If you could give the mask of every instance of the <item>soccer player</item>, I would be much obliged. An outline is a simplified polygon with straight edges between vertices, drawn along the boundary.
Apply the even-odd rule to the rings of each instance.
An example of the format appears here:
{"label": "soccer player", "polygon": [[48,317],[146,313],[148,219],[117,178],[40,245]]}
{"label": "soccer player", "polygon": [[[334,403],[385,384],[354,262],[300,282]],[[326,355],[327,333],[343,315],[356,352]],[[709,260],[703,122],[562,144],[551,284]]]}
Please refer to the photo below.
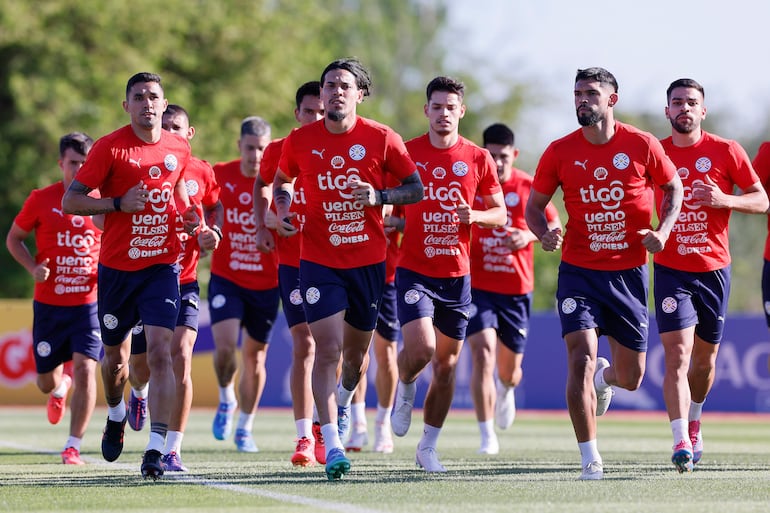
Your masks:
{"label": "soccer player", "polygon": [[[491,229],[476,225],[472,226],[470,247],[472,308],[467,331],[467,340],[472,356],[471,390],[481,437],[479,454],[498,454],[499,445],[492,419],[500,429],[507,429],[513,423],[516,411],[514,389],[522,379],[522,362],[528,334],[530,310],[534,285],[534,243],[537,239],[527,226],[524,213],[533,178],[524,171],[513,166],[520,150],[514,144],[514,132],[504,124],[497,123],[489,126],[483,131],[483,145],[490,153],[497,167],[497,177],[502,187],[507,215],[506,226]],[[545,211],[549,229],[561,228],[561,223],[556,208],[550,203]],[[476,196],[475,209],[484,209],[481,198]],[[493,376],[497,365],[497,384]]]}
{"label": "soccer player", "polygon": [[[313,401],[311,383],[311,375],[315,352],[315,344],[302,307],[303,301],[299,286],[300,235],[293,237],[266,237],[257,249],[266,252],[277,251],[278,261],[278,278],[282,307],[291,334],[293,347],[290,382],[293,411],[297,436],[295,451],[290,459],[294,466],[310,466],[317,462],[325,464],[325,449],[319,422],[313,422]],[[320,82],[312,81],[300,86],[296,92],[294,113],[296,121],[302,126],[324,118],[324,110],[320,95]],[[263,197],[267,202],[272,196],[272,186],[285,138],[272,140],[265,150],[259,173],[255,179],[253,195],[256,207],[257,199]],[[301,226],[305,223],[304,210],[305,192],[299,181],[295,186],[292,209],[296,214],[297,223]],[[267,223],[275,227],[275,218],[273,223]]]}
{"label": "soccer player", "polygon": [[[185,171],[185,184],[191,203],[199,208],[198,213],[205,221],[196,237],[191,237],[179,227],[178,234],[182,248],[180,259],[180,308],[171,348],[171,354],[174,371],[177,399],[173,404],[162,460],[166,471],[187,471],[181,460],[181,444],[192,404],[193,392],[191,368],[194,345],[197,339],[200,296],[200,290],[197,278],[197,267],[201,254],[214,251],[222,239],[222,232],[219,227],[223,224],[224,210],[219,198],[220,188],[215,179],[213,169],[208,162],[192,157]],[[129,378],[132,385],[129,398],[128,421],[131,428],[137,431],[142,429],[146,418],[146,400],[149,384],[150,374],[146,358],[146,340],[141,323],[133,330]],[[165,130],[191,141],[197,131],[190,123],[188,112],[179,105],[169,104],[163,115],[162,125]]]}
{"label": "soccer player", "polygon": [[[306,318],[316,343],[316,353],[312,376],[312,387],[326,449],[326,474],[329,479],[339,479],[351,469],[341,441],[348,429],[351,396],[361,376],[362,367],[376,321],[384,283],[386,238],[383,226],[382,205],[415,202],[422,198],[423,188],[419,176],[400,136],[387,126],[357,115],[357,106],[368,95],[371,84],[368,72],[356,59],[341,59],[328,64],[321,75],[321,97],[325,110],[325,119],[296,129],[286,137],[273,186],[278,236],[291,236],[298,233],[290,207],[292,197],[291,184],[295,178],[301,179],[305,191],[306,215],[301,244],[300,285]],[[265,221],[267,202],[260,198],[256,209],[257,239],[269,236]],[[386,188],[385,178],[391,174],[401,183],[397,187]],[[337,390],[337,369],[342,354],[341,386]],[[337,411],[336,421],[332,420],[333,411]]]}
{"label": "soccer player", "polygon": [[[63,464],[83,465],[80,455],[80,447],[95,406],[96,396],[96,368],[101,350],[97,312],[97,266],[102,232],[89,216],[64,214],[61,209],[62,196],[84,162],[94,141],[87,134],[77,132],[67,134],[60,138],[58,164],[62,172],[62,180],[31,193],[7,233],[6,245],[10,253],[35,279],[33,307],[33,339],[38,388],[49,397],[47,407],[48,419],[51,424],[58,424],[64,416],[68,391],[73,387],[69,436],[61,454]],[[24,241],[34,232],[36,253],[32,255]]]}
{"label": "soccer player", "polygon": [[[463,83],[440,75],[427,84],[424,112],[429,121],[429,132],[406,143],[408,151],[416,163],[426,188],[423,201],[405,207],[405,226],[396,273],[398,312],[404,344],[397,357],[399,380],[391,423],[396,436],[405,436],[410,426],[418,376],[430,362],[432,370],[432,379],[424,401],[424,430],[416,450],[416,461],[426,472],[446,472],[436,453],[437,441],[453,399],[456,366],[465,337],[471,305],[469,248],[472,224],[478,224],[491,228],[503,227],[507,219],[502,191],[491,154],[458,134],[459,123],[466,111]],[[483,209],[473,209],[475,196],[481,196]]]}
{"label": "soccer player", "polygon": [[[761,283],[763,306],[767,326],[770,330],[770,217],[768,217],[766,242],[763,257],[763,266]],[[770,141],[766,141],[761,144],[752,162],[753,167],[766,191],[770,190]],[[770,358],[768,358],[768,368],[770,368]]]}
{"label": "soccer player", "polygon": [[253,199],[254,183],[259,171],[265,149],[271,141],[271,126],[261,117],[251,116],[242,120],[238,145],[241,158],[213,166],[216,178],[221,187],[220,199],[225,209],[225,219],[222,230],[227,236],[219,248],[212,256],[208,298],[211,318],[211,328],[215,346],[213,361],[219,387],[219,405],[212,426],[214,438],[224,441],[232,433],[234,412],[238,404],[235,393],[234,376],[238,366],[237,349],[241,339],[241,371],[239,378],[240,413],[238,419],[234,439],[238,452],[258,452],[252,433],[255,413],[264,388],[266,373],[265,363],[269,338],[278,313],[279,301],[277,258],[275,252],[263,253],[257,249]]}
{"label": "soccer player", "polygon": [[[729,221],[732,211],[754,214],[764,213],[768,207],[768,196],[745,151],[737,142],[719,137],[703,130],[701,125],[706,116],[704,88],[695,80],[684,78],[672,81],[667,90],[666,115],[672,126],[671,136],[660,141],[676,167],[686,191],[681,213],[671,232],[671,239],[664,249],[654,255],[654,292],[657,324],[665,354],[663,392],[674,441],[672,461],[679,472],[689,472],[701,458],[703,450],[700,419],[704,402],[714,382],[719,344],[722,339],[730,289],[731,259],[729,248]],[[655,191],[658,204],[663,198],[662,193]],[[741,194],[732,193],[737,188]]]}
{"label": "soccer player", "polygon": [[[613,108],[619,100],[617,80],[608,70],[596,67],[577,70],[574,89],[574,101],[579,129],[549,144],[539,162],[525,213],[528,226],[541,242],[544,251],[556,251],[564,242],[557,285],[557,304],[567,351],[568,370],[566,392],[567,404],[581,455],[581,480],[603,479],[603,463],[596,441],[596,416],[605,414],[611,400],[613,385],[632,391],[639,387],[645,371],[649,315],[647,307],[648,287],[647,252],[656,253],[663,249],[681,208],[683,189],[675,167],[653,135],[615,120]],[[558,187],[562,189],[568,219],[564,239],[560,229],[549,229],[545,213],[546,206]],[[653,185],[663,190],[657,229],[652,229]],[[597,355],[599,335],[606,335],[613,362]]]}
{"label": "soccer player", "polygon": [[[176,232],[177,216],[183,212],[185,230],[190,236],[196,233],[200,219],[190,206],[182,174],[191,156],[188,141],[162,129],[162,117],[167,105],[159,75],[142,72],[128,79],[123,107],[130,116],[131,123],[96,141],[85,163],[62,197],[63,212],[83,215],[106,214],[98,272],[98,311],[104,351],[102,373],[108,410],[108,417],[102,440],[102,454],[107,461],[115,461],[122,451],[127,412],[124,400],[124,389],[129,373],[130,334],[133,327],[142,320],[147,340],[147,359],[153,381],[148,397],[148,407],[152,421],[149,442],[144,453],[141,468],[142,476],[156,479],[164,473],[161,460],[173,401],[176,396],[170,352],[180,301],[178,261],[180,246]],[[102,198],[89,197],[89,192],[98,187]]]}

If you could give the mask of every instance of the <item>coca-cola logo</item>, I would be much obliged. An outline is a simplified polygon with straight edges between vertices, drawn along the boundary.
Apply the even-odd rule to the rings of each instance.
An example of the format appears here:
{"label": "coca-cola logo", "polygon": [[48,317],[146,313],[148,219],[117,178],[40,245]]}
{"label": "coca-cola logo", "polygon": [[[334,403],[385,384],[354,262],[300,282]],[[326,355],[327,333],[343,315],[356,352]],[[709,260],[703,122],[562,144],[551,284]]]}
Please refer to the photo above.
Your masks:
{"label": "coca-cola logo", "polygon": [[617,242],[621,241],[625,239],[625,232],[611,232],[602,234],[594,233],[589,235],[589,239],[593,241],[600,242]]}
{"label": "coca-cola logo", "polygon": [[166,236],[156,236],[149,238],[140,237],[136,237],[130,242],[131,247],[162,247],[165,242],[167,238]]}
{"label": "coca-cola logo", "polygon": [[443,236],[427,235],[424,241],[424,245],[434,245],[453,246],[459,244],[459,237],[456,235]]}
{"label": "coca-cola logo", "polygon": [[30,330],[22,330],[15,333],[7,333],[0,336],[0,383],[9,387],[18,388],[36,380],[36,370],[33,351],[32,334]]}
{"label": "coca-cola logo", "polygon": [[329,224],[329,232],[334,233],[356,233],[360,232],[364,230],[365,226],[364,220],[353,222],[344,224],[334,223]]}

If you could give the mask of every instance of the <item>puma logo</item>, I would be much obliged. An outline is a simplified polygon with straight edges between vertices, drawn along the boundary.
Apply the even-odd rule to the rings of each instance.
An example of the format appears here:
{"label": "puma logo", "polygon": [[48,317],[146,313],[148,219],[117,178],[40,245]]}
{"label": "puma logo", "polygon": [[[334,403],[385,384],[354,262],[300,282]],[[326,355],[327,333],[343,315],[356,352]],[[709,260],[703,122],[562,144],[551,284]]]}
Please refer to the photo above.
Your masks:
{"label": "puma logo", "polygon": [[325,152],[325,148],[321,150],[314,150],[316,149],[311,150],[311,154],[312,154],[319,156],[322,160],[323,158],[323,153]]}
{"label": "puma logo", "polygon": [[585,170],[587,170],[586,166],[587,164],[588,159],[587,159],[583,161],[582,162],[577,160],[574,161],[574,165],[582,167]]}
{"label": "puma logo", "polygon": [[427,171],[427,168],[428,162],[423,163],[421,162],[415,162],[416,166],[421,168],[426,171]]}
{"label": "puma logo", "polygon": [[165,298],[165,303],[167,303],[173,305],[174,308],[177,308],[177,300],[175,299]]}
{"label": "puma logo", "polygon": [[62,217],[64,217],[63,211],[57,208],[52,208],[51,210],[56,213]]}
{"label": "puma logo", "polygon": [[235,185],[231,183],[227,182],[224,184],[226,188],[228,188],[233,194],[235,191]]}
{"label": "puma logo", "polygon": [[136,159],[129,158],[129,162],[136,165],[136,166],[140,168],[141,167],[140,163],[142,159],[141,158],[134,160]]}

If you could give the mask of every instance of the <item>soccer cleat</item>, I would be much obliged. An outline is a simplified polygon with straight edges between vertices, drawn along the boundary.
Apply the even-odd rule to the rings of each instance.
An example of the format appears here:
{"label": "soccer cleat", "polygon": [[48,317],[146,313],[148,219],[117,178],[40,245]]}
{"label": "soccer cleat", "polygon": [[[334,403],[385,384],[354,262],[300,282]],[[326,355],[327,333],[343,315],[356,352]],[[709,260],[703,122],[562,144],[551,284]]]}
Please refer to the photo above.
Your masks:
{"label": "soccer cleat", "polygon": [[497,393],[495,405],[495,420],[498,428],[504,430],[510,427],[514,421],[516,412],[514,389],[513,387],[506,386],[499,382],[497,383]]}
{"label": "soccer cleat", "polygon": [[66,409],[66,401],[67,395],[72,384],[72,378],[67,374],[62,374],[62,381],[66,386],[66,390],[63,397],[56,397],[51,394],[49,397],[47,404],[47,416],[50,423],[54,425],[58,424],[64,416]]}
{"label": "soccer cleat", "polygon": [[68,465],[83,465],[84,463],[81,458],[79,450],[73,447],[66,447],[61,453],[62,460],[63,464]]}
{"label": "soccer cleat", "polygon": [[162,456],[159,451],[153,449],[145,451],[143,457],[141,467],[141,474],[145,479],[150,478],[156,480],[164,474],[164,468],[162,462]]}
{"label": "soccer cleat", "polygon": [[328,458],[326,458],[325,470],[327,477],[330,481],[342,478],[344,474],[348,473],[350,470],[350,462],[345,455],[344,450],[340,448],[333,448],[329,451]]}
{"label": "soccer cleat", "polygon": [[338,432],[339,438],[342,443],[345,443],[350,435],[350,418],[351,406],[350,405],[346,406],[338,406],[337,415]]}
{"label": "soccer cleat", "polygon": [[161,462],[165,471],[172,472],[187,472],[188,470],[186,466],[184,466],[178,453],[173,451],[161,456]]}
{"label": "soccer cleat", "polygon": [[313,465],[316,461],[314,454],[314,444],[312,440],[306,437],[302,437],[297,440],[295,452],[291,457],[291,461],[294,466],[300,466],[304,467]]}
{"label": "soccer cleat", "polygon": [[127,421],[127,416],[121,421],[113,421],[108,418],[103,433],[101,448],[104,459],[109,462],[115,461],[120,455],[122,451],[124,443],[124,439],[125,425]]}
{"label": "soccer cleat", "polygon": [[701,430],[701,420],[693,420],[688,422],[688,431],[693,450],[693,464],[697,464],[701,459],[703,452],[703,440]]}
{"label": "soccer cleat", "polygon": [[499,444],[497,436],[493,432],[491,437],[485,440],[483,440],[477,453],[487,455],[494,455],[499,454]]}
{"label": "soccer cleat", "polygon": [[[609,407],[612,397],[614,393],[611,386],[607,386],[605,390],[601,391],[594,385],[596,389],[597,402],[596,409],[596,416],[604,415]],[[594,384],[595,382],[595,378],[597,374],[603,371],[610,366],[610,362],[606,358],[600,357],[597,358],[596,367],[594,375]]]}
{"label": "soccer cleat", "polygon": [[373,451],[379,453],[388,454],[393,453],[394,447],[390,424],[383,422],[375,422]]}
{"label": "soccer cleat", "polygon": [[345,451],[360,452],[364,446],[368,445],[368,436],[366,424],[357,423],[354,427],[347,442],[345,444]]}
{"label": "soccer cleat", "polygon": [[406,384],[399,381],[396,394],[395,405],[391,418],[391,422],[393,431],[397,436],[405,436],[410,428],[413,405],[416,394],[416,382]]}
{"label": "soccer cleat", "polygon": [[253,453],[260,452],[254,441],[251,433],[244,429],[238,429],[235,434],[234,441],[238,451],[241,452]]}
{"label": "soccer cleat", "polygon": [[422,449],[418,448],[416,454],[416,464],[427,472],[434,473],[443,473],[448,471],[440,462],[435,448],[429,447]]}
{"label": "soccer cleat", "polygon": [[321,427],[319,422],[314,422],[312,426],[312,430],[315,443],[314,446],[314,453],[316,461],[320,464],[326,464],[325,445],[323,435],[321,431]]}
{"label": "soccer cleat", "polygon": [[133,388],[130,393],[128,408],[128,423],[132,430],[137,431],[141,431],[147,419],[147,400],[144,398],[139,398],[135,396]]}
{"label": "soccer cleat", "polygon": [[603,466],[602,462],[598,461],[592,461],[584,466],[580,475],[579,480],[603,480]]}
{"label": "soccer cleat", "polygon": [[230,403],[220,402],[212,426],[213,437],[218,440],[224,440],[229,437],[232,431],[234,412],[237,405],[236,403]]}
{"label": "soccer cleat", "polygon": [[671,460],[676,467],[679,473],[692,472],[693,468],[693,453],[691,444],[689,440],[680,440],[673,448],[673,454]]}

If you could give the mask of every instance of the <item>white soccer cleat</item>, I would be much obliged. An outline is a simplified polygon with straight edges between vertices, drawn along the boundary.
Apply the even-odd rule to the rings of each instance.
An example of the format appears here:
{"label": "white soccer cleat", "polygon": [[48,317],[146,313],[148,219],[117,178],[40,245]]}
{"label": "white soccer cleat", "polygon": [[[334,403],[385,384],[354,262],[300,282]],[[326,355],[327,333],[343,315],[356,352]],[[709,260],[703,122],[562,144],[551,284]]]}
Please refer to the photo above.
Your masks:
{"label": "white soccer cleat", "polygon": [[505,385],[498,381],[497,386],[497,394],[495,406],[495,420],[498,428],[504,430],[511,426],[515,419],[516,412],[514,388]]}
{"label": "white soccer cleat", "polygon": [[495,455],[499,454],[500,449],[498,439],[496,435],[492,432],[492,436],[485,440],[482,440],[481,445],[477,453],[485,455]]}
{"label": "white soccer cleat", "polygon": [[410,428],[413,405],[416,394],[416,382],[405,384],[399,381],[397,391],[394,408],[391,419],[391,423],[393,431],[397,436],[405,436]]}
{"label": "white soccer cleat", "polygon": [[434,448],[430,447],[422,449],[418,448],[416,454],[416,464],[427,472],[434,473],[443,473],[448,471],[439,461],[437,452]]}
{"label": "white soccer cleat", "polygon": [[579,480],[603,480],[603,466],[602,462],[598,461],[592,461],[583,467]]}
{"label": "white soccer cleat", "polygon": [[358,423],[354,425],[349,437],[348,441],[344,444],[346,451],[359,452],[368,444],[367,425]]}
{"label": "white soccer cleat", "polygon": [[384,422],[380,423],[375,423],[373,452],[388,454],[392,453],[394,449],[394,445],[391,431],[391,427],[389,423]]}
{"label": "white soccer cleat", "polygon": [[597,399],[596,412],[596,416],[602,416],[608,409],[614,392],[611,386],[607,386],[602,392],[596,386],[596,376],[610,366],[610,362],[604,357],[599,357],[597,360],[594,376],[594,383]]}

